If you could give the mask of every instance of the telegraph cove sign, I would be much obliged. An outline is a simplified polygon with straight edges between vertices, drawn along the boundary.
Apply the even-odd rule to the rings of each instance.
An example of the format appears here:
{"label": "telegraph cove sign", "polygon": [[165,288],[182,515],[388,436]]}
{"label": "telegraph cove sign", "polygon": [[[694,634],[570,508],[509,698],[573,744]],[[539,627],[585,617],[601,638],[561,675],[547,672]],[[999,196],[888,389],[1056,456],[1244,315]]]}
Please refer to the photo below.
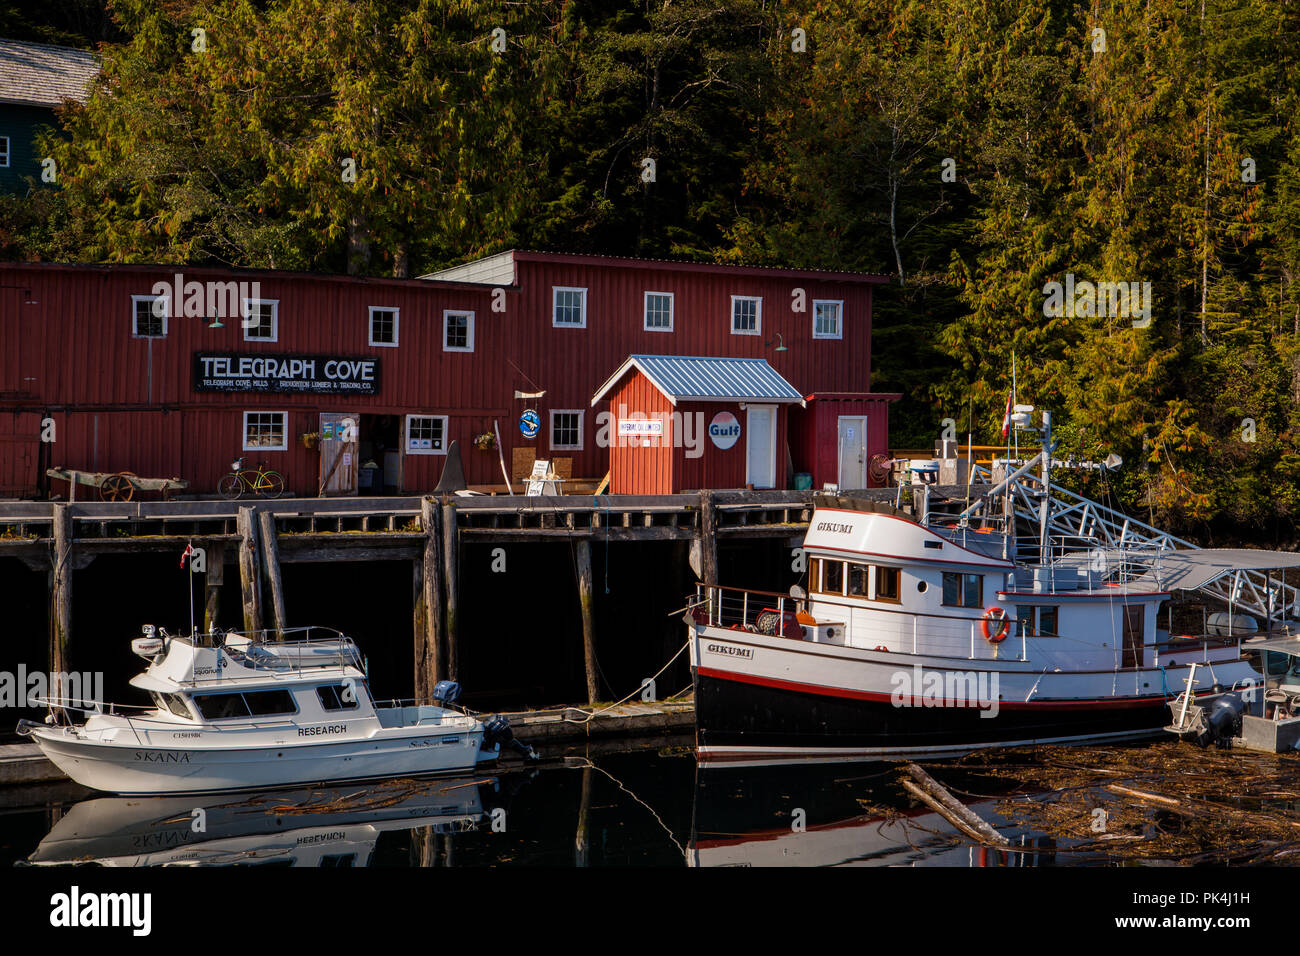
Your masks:
{"label": "telegraph cove sign", "polygon": [[324,355],[241,355],[234,353],[194,353],[194,390],[202,392],[261,392],[327,394],[377,394],[380,386],[380,362],[378,358],[353,358]]}

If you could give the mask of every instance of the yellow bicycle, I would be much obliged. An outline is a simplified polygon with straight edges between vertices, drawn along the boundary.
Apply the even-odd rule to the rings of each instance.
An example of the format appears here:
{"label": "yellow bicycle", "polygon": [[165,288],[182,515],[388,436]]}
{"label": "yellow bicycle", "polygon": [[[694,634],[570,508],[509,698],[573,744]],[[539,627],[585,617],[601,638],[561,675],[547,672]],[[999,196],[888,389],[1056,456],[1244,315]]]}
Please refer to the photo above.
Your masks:
{"label": "yellow bicycle", "polygon": [[225,499],[234,500],[247,493],[262,497],[277,498],[284,492],[285,484],[283,477],[277,472],[266,469],[265,462],[259,462],[255,469],[247,469],[243,467],[243,459],[239,458],[232,463],[232,472],[223,477],[218,484],[218,491]]}

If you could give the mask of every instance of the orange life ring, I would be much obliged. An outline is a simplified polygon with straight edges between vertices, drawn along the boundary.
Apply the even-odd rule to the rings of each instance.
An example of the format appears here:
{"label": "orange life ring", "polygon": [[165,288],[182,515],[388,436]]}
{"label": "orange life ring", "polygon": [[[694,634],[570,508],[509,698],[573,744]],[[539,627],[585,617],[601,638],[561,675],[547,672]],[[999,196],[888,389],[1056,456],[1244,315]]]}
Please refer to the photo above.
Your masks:
{"label": "orange life ring", "polygon": [[[1000,644],[1009,634],[1009,618],[1005,609],[998,607],[989,607],[986,611],[981,623],[981,629],[986,640],[993,644]],[[989,624],[994,621],[998,622],[991,634]]]}

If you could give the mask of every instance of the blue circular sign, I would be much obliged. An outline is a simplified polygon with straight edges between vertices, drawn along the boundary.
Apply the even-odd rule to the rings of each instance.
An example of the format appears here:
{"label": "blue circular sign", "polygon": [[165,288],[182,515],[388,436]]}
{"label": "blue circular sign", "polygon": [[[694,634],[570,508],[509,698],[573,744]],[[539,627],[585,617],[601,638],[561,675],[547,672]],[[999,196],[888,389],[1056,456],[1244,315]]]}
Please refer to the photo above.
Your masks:
{"label": "blue circular sign", "polygon": [[532,439],[536,437],[538,433],[540,425],[540,417],[536,411],[529,409],[521,415],[519,424],[521,432],[525,438]]}

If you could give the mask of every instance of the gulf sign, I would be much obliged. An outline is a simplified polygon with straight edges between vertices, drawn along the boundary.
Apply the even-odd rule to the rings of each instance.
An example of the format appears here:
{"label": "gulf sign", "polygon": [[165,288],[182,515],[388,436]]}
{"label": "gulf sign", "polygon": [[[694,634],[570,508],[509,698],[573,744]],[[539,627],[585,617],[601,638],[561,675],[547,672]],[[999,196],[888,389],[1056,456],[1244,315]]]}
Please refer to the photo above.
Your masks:
{"label": "gulf sign", "polygon": [[711,441],[718,448],[724,450],[729,449],[735,445],[739,439],[741,432],[741,426],[735,415],[727,411],[723,411],[715,415],[708,427],[708,433]]}

